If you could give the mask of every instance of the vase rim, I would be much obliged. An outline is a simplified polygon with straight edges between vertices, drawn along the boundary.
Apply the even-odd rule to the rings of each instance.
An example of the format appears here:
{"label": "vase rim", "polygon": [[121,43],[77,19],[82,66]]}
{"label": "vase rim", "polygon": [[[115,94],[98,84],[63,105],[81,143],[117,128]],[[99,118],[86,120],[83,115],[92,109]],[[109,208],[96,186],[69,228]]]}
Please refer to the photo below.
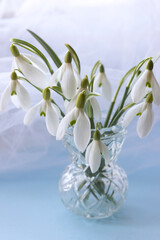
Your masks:
{"label": "vase rim", "polygon": [[[102,140],[108,138],[121,134],[125,136],[127,134],[127,130],[122,124],[122,122],[121,122],[117,123],[117,124],[110,127],[100,128],[102,129],[98,128],[97,128],[101,134],[102,136],[101,138]],[[73,130],[74,126],[69,126],[66,132],[66,135],[73,136]],[[92,129],[91,130],[91,135],[93,136],[93,134],[96,130],[96,128]],[[93,137],[91,137],[91,141],[93,138]]]}

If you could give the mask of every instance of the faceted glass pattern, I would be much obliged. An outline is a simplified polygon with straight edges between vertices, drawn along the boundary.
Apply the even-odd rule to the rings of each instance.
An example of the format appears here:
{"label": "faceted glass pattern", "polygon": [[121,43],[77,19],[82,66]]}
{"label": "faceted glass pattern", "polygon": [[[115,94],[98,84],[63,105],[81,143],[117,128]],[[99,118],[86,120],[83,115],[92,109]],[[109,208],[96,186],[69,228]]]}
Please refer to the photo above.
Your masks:
{"label": "faceted glass pattern", "polygon": [[89,218],[105,218],[110,216],[119,209],[120,209],[123,204],[125,200],[128,186],[128,182],[127,177],[123,169],[118,166],[116,162],[116,158],[120,151],[126,136],[126,130],[120,126],[114,126],[114,127],[102,129],[100,130],[102,138],[100,139],[108,146],[110,153],[110,158],[111,160],[107,167],[105,166],[103,156],[101,160],[101,165],[99,169],[96,173],[92,174],[89,167],[85,162],[85,153],[79,152],[74,143],[73,138],[73,127],[69,128],[64,138],[64,145],[68,151],[71,160],[71,164],[66,168],[60,180],[59,185],[59,189],[62,201],[66,207],[75,213],[84,217]]}

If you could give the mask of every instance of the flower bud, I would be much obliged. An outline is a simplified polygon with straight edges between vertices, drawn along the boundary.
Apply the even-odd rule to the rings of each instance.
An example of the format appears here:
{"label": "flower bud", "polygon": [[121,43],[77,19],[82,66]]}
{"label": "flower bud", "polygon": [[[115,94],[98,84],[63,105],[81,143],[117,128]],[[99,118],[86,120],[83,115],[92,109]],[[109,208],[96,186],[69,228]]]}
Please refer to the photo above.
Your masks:
{"label": "flower bud", "polygon": [[93,137],[95,141],[96,140],[99,141],[101,136],[101,134],[100,133],[97,129],[94,133]]}
{"label": "flower bud", "polygon": [[83,80],[82,78],[81,84],[81,88],[82,88],[86,89],[89,83],[88,78],[88,76],[86,74]]}
{"label": "flower bud", "polygon": [[101,64],[99,68],[100,73],[104,73],[105,72],[103,64]]}
{"label": "flower bud", "polygon": [[80,109],[84,107],[85,101],[85,91],[84,91],[80,93],[79,94],[76,101],[76,107]]}
{"label": "flower bud", "polygon": [[17,75],[15,71],[12,72],[10,78],[11,76],[11,80],[17,80]]}
{"label": "flower bud", "polygon": [[14,45],[13,44],[10,46],[10,50],[12,54],[14,57],[18,57],[20,54],[18,48]]}
{"label": "flower bud", "polygon": [[42,93],[43,99],[46,100],[50,100],[50,90],[47,88],[45,88]]}
{"label": "flower bud", "polygon": [[147,97],[146,100],[147,103],[152,103],[153,101],[153,97],[152,92],[150,92]]}
{"label": "flower bud", "polygon": [[153,65],[154,65],[152,60],[149,60],[146,67],[147,70],[152,70],[153,69]]}
{"label": "flower bud", "polygon": [[65,54],[65,58],[64,59],[65,63],[71,63],[72,59],[72,56],[70,52],[69,51]]}

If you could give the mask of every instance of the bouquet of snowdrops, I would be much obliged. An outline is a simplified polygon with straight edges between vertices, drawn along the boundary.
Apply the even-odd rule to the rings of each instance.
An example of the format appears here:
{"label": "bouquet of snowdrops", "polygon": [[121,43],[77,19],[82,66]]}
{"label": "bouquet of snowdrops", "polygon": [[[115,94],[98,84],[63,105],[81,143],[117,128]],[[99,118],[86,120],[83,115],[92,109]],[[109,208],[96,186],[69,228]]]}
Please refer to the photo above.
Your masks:
{"label": "bouquet of snowdrops", "polygon": [[[44,48],[47,51],[57,68],[54,72],[51,65],[43,53],[37,48],[31,44],[23,40],[15,39],[11,39],[12,43],[10,47],[11,52],[14,58],[12,68],[11,79],[10,83],[5,89],[1,96],[0,103],[0,111],[4,111],[8,104],[10,98],[16,107],[24,109],[26,112],[24,119],[24,125],[30,125],[38,110],[40,116],[44,116],[48,132],[58,140],[62,140],[69,125],[73,126],[74,142],[78,150],[84,154],[86,163],[88,164],[92,173],[94,173],[99,169],[101,162],[101,156],[103,155],[106,167],[110,160],[108,147],[101,141],[100,129],[116,125],[123,115],[122,126],[127,127],[134,117],[138,115],[137,132],[140,138],[144,138],[152,129],[154,116],[152,108],[152,104],[160,105],[160,87],[153,73],[154,64],[159,57],[150,57],[145,59],[129,70],[119,82],[116,92],[112,98],[112,87],[106,75],[104,67],[100,61],[97,61],[93,68],[89,78],[86,74],[83,78],[80,75],[81,68],[79,59],[74,49],[69,44],[65,44],[68,50],[65,55],[63,63],[49,45],[45,41],[32,31],[28,30],[32,35]],[[23,86],[23,81],[26,81],[39,91],[42,92],[42,100],[35,105],[31,107],[29,92]],[[107,101],[111,101],[110,106],[106,114],[105,121],[101,119],[101,110],[97,98],[104,97]],[[115,103],[122,86],[128,80],[125,90],[120,101],[115,110]],[[55,93],[63,97],[65,112],[63,112],[59,105],[55,100]],[[32,55],[20,53],[17,46],[27,49]],[[91,129],[95,129],[93,136],[91,136]],[[94,92],[98,88],[100,93]],[[50,77],[47,76],[49,71]]]}

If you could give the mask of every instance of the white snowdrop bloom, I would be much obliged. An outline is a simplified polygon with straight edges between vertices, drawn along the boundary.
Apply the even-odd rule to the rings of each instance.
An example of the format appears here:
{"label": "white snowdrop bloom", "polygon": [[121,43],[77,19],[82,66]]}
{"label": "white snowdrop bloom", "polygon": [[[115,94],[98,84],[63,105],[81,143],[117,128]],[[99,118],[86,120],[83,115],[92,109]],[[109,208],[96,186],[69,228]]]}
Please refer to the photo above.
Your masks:
{"label": "white snowdrop bloom", "polygon": [[57,140],[61,140],[64,136],[67,128],[70,123],[76,121],[74,127],[73,134],[74,138],[74,142],[79,151],[84,152],[89,142],[91,135],[91,127],[89,119],[83,109],[85,102],[85,95],[84,93],[80,93],[78,96],[76,104],[76,107],[75,107],[68,113],[66,115],[62,120],[59,125],[57,132],[56,138]]}
{"label": "white snowdrop bloom", "polygon": [[65,97],[69,99],[73,98],[75,94],[77,89],[80,85],[81,80],[80,77],[76,71],[74,71],[71,63],[72,59],[71,53],[69,52],[67,52],[65,56],[65,61],[61,66],[53,75],[51,79],[50,86],[54,86],[57,85],[58,82],[60,82],[62,90],[63,93]]}
{"label": "white snowdrop bloom", "polygon": [[49,84],[47,79],[46,76],[43,71],[46,71],[46,68],[44,64],[38,59],[30,55],[26,54],[20,54],[18,48],[14,45],[12,44],[10,47],[11,52],[14,57],[12,68],[13,69],[17,68],[20,69],[28,81],[29,81],[34,85],[38,87],[43,89],[47,87]]}
{"label": "white snowdrop bloom", "polygon": [[153,97],[151,92],[147,97],[146,100],[146,102],[141,103],[134,106],[130,109],[128,111],[125,115],[123,121],[123,126],[126,127],[127,127],[134,118],[136,116],[140,116],[137,123],[137,132],[139,137],[142,138],[148,135],[152,128],[154,120],[154,114],[152,109],[152,105]]}
{"label": "white snowdrop bloom", "polygon": [[53,104],[50,100],[50,90],[47,88],[43,90],[43,100],[42,100],[37,104],[33,106],[33,107],[29,109],[24,118],[24,125],[30,125],[34,118],[36,114],[38,108],[40,108],[40,116],[44,116],[46,121],[46,126],[48,131],[51,135],[55,136],[56,134],[59,123],[59,110],[55,104]]}
{"label": "white snowdrop bloom", "polygon": [[153,100],[156,105],[160,105],[160,87],[154,75],[152,70],[153,68],[153,63],[151,59],[148,63],[144,72],[139,78],[135,84],[131,92],[131,97],[133,102],[137,103],[142,100],[145,96],[147,91],[147,87],[152,88]]}
{"label": "white snowdrop bloom", "polygon": [[[85,77],[81,82],[81,87],[77,90],[75,95],[71,100],[70,102],[66,101],[65,100],[65,105],[66,113],[70,112],[76,105],[76,101],[79,94],[80,93],[84,91],[85,90],[87,94],[90,94],[89,90],[87,89],[88,83],[88,78],[86,75]],[[93,114],[96,120],[99,121],[100,121],[101,117],[101,110],[98,102],[96,98],[97,97],[91,96],[92,97],[88,98],[88,102],[89,100],[93,110]]]}
{"label": "white snowdrop bloom", "polygon": [[110,101],[112,96],[112,90],[111,85],[105,73],[104,66],[101,64],[100,66],[98,75],[95,78],[94,83],[94,87],[96,87],[97,86],[102,88],[102,95],[105,99],[106,97],[106,100]]}
{"label": "white snowdrop bloom", "polygon": [[105,160],[105,165],[107,166],[110,160],[110,157],[108,148],[100,139],[100,134],[98,130],[96,130],[93,137],[94,139],[88,146],[85,154],[85,158],[86,164],[89,164],[90,168],[92,173],[95,173],[99,169],[101,162],[102,156],[102,154]]}
{"label": "white snowdrop bloom", "polygon": [[4,111],[8,105],[10,99],[11,99],[14,105],[18,108],[23,108],[26,112],[30,106],[30,97],[27,91],[22,85],[19,81],[17,76],[16,72],[13,71],[11,74],[11,80],[9,84],[5,89],[1,96],[0,103],[0,111]]}

